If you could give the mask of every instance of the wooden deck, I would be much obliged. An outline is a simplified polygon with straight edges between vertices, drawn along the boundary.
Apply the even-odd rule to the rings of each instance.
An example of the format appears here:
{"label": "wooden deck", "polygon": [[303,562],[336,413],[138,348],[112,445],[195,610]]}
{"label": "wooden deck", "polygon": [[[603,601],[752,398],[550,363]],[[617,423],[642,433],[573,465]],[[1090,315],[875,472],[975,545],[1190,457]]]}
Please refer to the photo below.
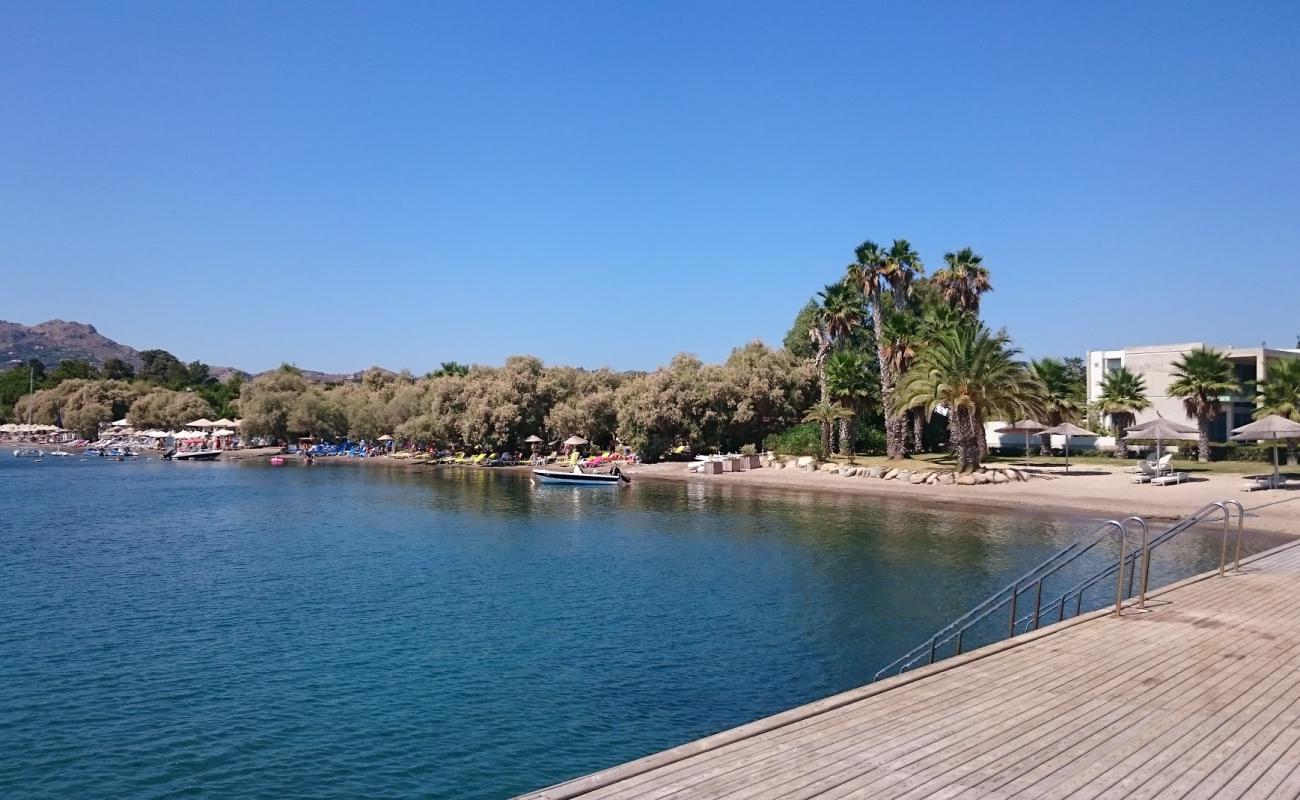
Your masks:
{"label": "wooden deck", "polygon": [[1116,619],[1099,612],[633,762],[528,795],[536,800],[638,798],[1013,798],[1300,798],[1300,545],[1282,547],[1243,564],[1244,574],[1193,579],[1152,595],[1151,611]]}

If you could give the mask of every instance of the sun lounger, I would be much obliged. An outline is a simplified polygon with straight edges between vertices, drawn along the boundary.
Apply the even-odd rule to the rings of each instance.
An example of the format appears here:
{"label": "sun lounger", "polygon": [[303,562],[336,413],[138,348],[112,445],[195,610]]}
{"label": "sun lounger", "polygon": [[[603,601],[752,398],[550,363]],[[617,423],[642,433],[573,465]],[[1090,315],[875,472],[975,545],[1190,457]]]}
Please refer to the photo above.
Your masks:
{"label": "sun lounger", "polygon": [[1144,461],[1137,464],[1138,473],[1132,479],[1132,483],[1149,483],[1162,476],[1157,472],[1155,465],[1151,462]]}
{"label": "sun lounger", "polygon": [[1172,472],[1172,473],[1151,479],[1150,484],[1158,486],[1175,485],[1190,479],[1190,474],[1186,472]]}

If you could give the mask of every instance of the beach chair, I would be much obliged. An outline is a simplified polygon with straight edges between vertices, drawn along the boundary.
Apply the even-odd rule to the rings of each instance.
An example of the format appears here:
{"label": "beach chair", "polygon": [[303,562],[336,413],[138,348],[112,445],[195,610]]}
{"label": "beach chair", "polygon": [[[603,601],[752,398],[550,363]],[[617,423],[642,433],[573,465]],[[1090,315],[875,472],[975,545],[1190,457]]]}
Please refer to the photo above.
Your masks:
{"label": "beach chair", "polygon": [[1172,462],[1174,457],[1173,453],[1163,455],[1159,460],[1154,463],[1155,471],[1161,475],[1173,473]]}
{"label": "beach chair", "polygon": [[1138,472],[1132,479],[1132,483],[1149,483],[1160,477],[1153,462],[1143,461],[1137,465]]}
{"label": "beach chair", "polygon": [[1171,472],[1170,474],[1159,476],[1151,479],[1150,483],[1155,486],[1160,486],[1175,485],[1190,480],[1190,474],[1186,472]]}

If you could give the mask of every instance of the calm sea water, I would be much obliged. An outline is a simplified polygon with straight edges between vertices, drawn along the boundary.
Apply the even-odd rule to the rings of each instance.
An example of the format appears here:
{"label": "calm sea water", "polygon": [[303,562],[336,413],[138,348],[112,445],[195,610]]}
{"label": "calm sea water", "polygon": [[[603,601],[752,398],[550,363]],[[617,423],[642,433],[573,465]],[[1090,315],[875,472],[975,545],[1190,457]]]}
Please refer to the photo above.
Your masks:
{"label": "calm sea water", "polygon": [[[636,757],[855,686],[937,628],[1091,526],[1080,519],[930,511],[907,503],[640,481],[625,490],[532,487],[526,477],[479,469],[431,473],[326,465],[311,467],[16,459],[0,454],[0,796],[8,798],[311,797],[503,797]],[[1168,553],[1159,569],[1185,574],[1217,564],[1217,542],[1190,538]]]}

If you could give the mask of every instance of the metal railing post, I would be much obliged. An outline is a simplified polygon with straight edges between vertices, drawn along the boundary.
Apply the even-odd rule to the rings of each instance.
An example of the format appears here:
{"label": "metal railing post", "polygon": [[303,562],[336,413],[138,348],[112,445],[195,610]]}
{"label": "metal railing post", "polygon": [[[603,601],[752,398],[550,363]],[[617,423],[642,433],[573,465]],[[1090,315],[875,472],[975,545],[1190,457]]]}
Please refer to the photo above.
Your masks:
{"label": "metal railing post", "polygon": [[[1132,516],[1125,518],[1122,524],[1126,525],[1131,521],[1135,522],[1140,526],[1141,534],[1140,552],[1142,557],[1141,574],[1139,585],[1139,598],[1138,607],[1144,609],[1149,577],[1150,558],[1149,539],[1149,528],[1145,520],[1138,516]],[[1136,556],[1130,574],[1129,593],[1132,594],[1132,573],[1138,569]]]}
{"label": "metal railing post", "polygon": [[1035,604],[1033,616],[1033,629],[1037,630],[1039,626],[1042,594],[1043,579],[1039,578],[1036,585],[1036,591]]}
{"label": "metal railing post", "polygon": [[1123,524],[1117,523],[1120,533],[1119,560],[1117,570],[1115,609],[1114,615],[1118,617],[1122,616],[1123,586],[1124,588],[1124,564],[1127,553],[1126,534],[1126,529]]}
{"label": "metal railing post", "polygon": [[1223,525],[1221,549],[1221,556],[1219,570],[1219,576],[1223,577],[1225,573],[1228,536],[1231,518],[1231,514],[1224,502],[1216,502],[1209,505],[1219,508],[1223,513]]}
{"label": "metal railing post", "polygon": [[1244,525],[1244,507],[1239,501],[1233,500],[1225,500],[1223,503],[1236,506],[1238,514],[1238,520],[1236,541],[1233,573],[1240,573],[1240,561],[1242,540],[1242,536]]}
{"label": "metal railing post", "polygon": [[1017,583],[1012,585],[1011,590],[1009,629],[1009,638],[1015,636],[1015,629],[1018,601],[1019,585]]}

